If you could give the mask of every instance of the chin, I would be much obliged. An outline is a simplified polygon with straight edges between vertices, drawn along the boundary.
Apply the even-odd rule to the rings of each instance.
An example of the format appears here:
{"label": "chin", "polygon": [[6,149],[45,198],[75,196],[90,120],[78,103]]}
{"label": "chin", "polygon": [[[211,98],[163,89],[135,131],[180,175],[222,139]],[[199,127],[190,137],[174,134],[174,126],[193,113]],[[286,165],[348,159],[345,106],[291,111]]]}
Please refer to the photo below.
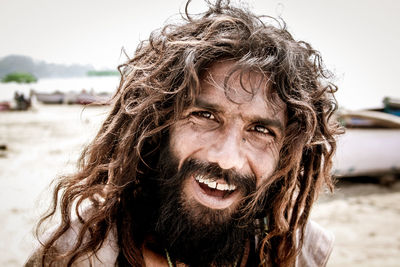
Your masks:
{"label": "chin", "polygon": [[158,227],[157,231],[158,237],[171,256],[173,260],[184,263],[190,266],[231,266],[237,261],[238,255],[242,255],[246,243],[254,234],[254,227],[252,222],[243,222],[239,213],[241,205],[239,194],[231,204],[223,208],[198,201],[198,199],[192,195],[187,195],[191,190],[193,185],[187,185],[194,182],[188,180],[184,184],[176,200],[165,204],[162,208],[162,214],[166,214],[157,225]]}
{"label": "chin", "polygon": [[234,262],[238,255],[242,254],[245,243],[254,233],[254,220],[246,220],[242,213],[246,197],[256,189],[255,176],[245,176],[231,170],[223,170],[216,164],[192,159],[186,160],[180,169],[173,157],[161,157],[165,160],[160,164],[160,177],[158,185],[159,208],[155,223],[154,235],[161,248],[166,248],[174,260],[193,266],[226,266]]}

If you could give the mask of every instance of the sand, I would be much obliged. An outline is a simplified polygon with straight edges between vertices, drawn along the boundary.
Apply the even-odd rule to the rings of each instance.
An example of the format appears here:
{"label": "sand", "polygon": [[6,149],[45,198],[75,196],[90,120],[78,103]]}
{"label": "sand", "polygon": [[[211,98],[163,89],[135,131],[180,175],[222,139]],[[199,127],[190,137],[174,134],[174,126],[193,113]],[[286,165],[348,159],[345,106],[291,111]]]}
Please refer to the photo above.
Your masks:
{"label": "sand", "polygon": [[[40,214],[46,209],[49,202],[50,182],[57,176],[73,172],[81,150],[92,139],[110,107],[90,107],[58,105],[54,106],[39,105],[33,110],[21,112],[0,112],[0,145],[7,145],[7,150],[0,150],[0,180],[2,185],[0,195],[0,266],[21,266],[29,255],[34,246],[33,228]],[[313,210],[312,218],[336,235],[336,243],[328,266],[400,266],[400,233],[398,229],[400,225],[400,182],[394,182],[390,187],[372,183],[352,183],[341,181],[334,195],[323,194]]]}

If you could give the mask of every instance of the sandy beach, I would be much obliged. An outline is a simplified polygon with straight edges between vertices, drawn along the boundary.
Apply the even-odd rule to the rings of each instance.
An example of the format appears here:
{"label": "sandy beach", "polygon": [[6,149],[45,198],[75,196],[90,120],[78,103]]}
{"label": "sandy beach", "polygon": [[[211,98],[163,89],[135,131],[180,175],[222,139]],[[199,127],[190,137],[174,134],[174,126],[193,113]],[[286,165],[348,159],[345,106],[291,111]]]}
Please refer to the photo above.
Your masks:
{"label": "sandy beach", "polygon": [[[61,105],[48,106],[38,105],[33,110],[17,112],[0,112],[0,145],[6,145],[5,149],[0,151],[0,179],[2,184],[0,196],[0,266],[21,266],[29,255],[35,244],[33,229],[41,213],[48,207],[50,190],[49,184],[55,177],[73,172],[81,150],[94,137],[110,107],[89,107]],[[389,186],[376,183],[365,183],[351,182],[341,179],[333,196],[324,192],[314,208],[311,216],[317,222],[334,233],[336,237],[335,246],[328,266],[400,266],[400,181],[396,181]]]}

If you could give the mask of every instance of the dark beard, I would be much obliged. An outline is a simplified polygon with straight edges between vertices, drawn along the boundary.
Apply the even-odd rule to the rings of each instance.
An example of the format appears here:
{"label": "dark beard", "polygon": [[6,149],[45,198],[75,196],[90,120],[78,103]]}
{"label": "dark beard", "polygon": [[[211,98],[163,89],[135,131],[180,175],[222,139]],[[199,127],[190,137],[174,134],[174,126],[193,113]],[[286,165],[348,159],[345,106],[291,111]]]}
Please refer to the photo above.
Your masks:
{"label": "dark beard", "polygon": [[[245,197],[256,190],[256,182],[255,177],[241,175],[234,171],[221,169],[217,164],[191,159],[185,161],[179,171],[176,158],[166,148],[161,155],[159,166],[160,173],[159,186],[160,205],[155,227],[155,237],[167,250],[173,259],[191,266],[232,266],[242,255],[247,241],[254,236],[254,216],[244,216],[242,208],[247,203]],[[217,210],[206,207],[194,200],[189,201],[183,192],[183,182],[194,174],[210,174],[215,177],[222,178],[229,184],[234,184],[243,196],[243,200],[235,210]]]}

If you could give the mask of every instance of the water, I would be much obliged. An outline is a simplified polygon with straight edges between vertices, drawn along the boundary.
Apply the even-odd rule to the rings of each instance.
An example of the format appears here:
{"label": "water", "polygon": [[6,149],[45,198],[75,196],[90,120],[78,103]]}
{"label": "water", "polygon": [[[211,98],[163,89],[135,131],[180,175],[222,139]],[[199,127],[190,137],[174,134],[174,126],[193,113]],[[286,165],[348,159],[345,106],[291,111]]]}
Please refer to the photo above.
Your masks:
{"label": "water", "polygon": [[93,91],[97,93],[103,93],[101,92],[111,93],[115,92],[119,84],[119,76],[108,76],[104,77],[87,77],[65,78],[46,78],[41,79],[36,83],[28,84],[6,83],[0,83],[0,101],[8,101],[13,100],[15,92],[23,93],[26,97],[29,96],[30,90],[34,90],[38,92],[51,93],[55,91],[65,92],[65,93],[73,91],[74,92],[79,92],[83,90],[88,91]]}

